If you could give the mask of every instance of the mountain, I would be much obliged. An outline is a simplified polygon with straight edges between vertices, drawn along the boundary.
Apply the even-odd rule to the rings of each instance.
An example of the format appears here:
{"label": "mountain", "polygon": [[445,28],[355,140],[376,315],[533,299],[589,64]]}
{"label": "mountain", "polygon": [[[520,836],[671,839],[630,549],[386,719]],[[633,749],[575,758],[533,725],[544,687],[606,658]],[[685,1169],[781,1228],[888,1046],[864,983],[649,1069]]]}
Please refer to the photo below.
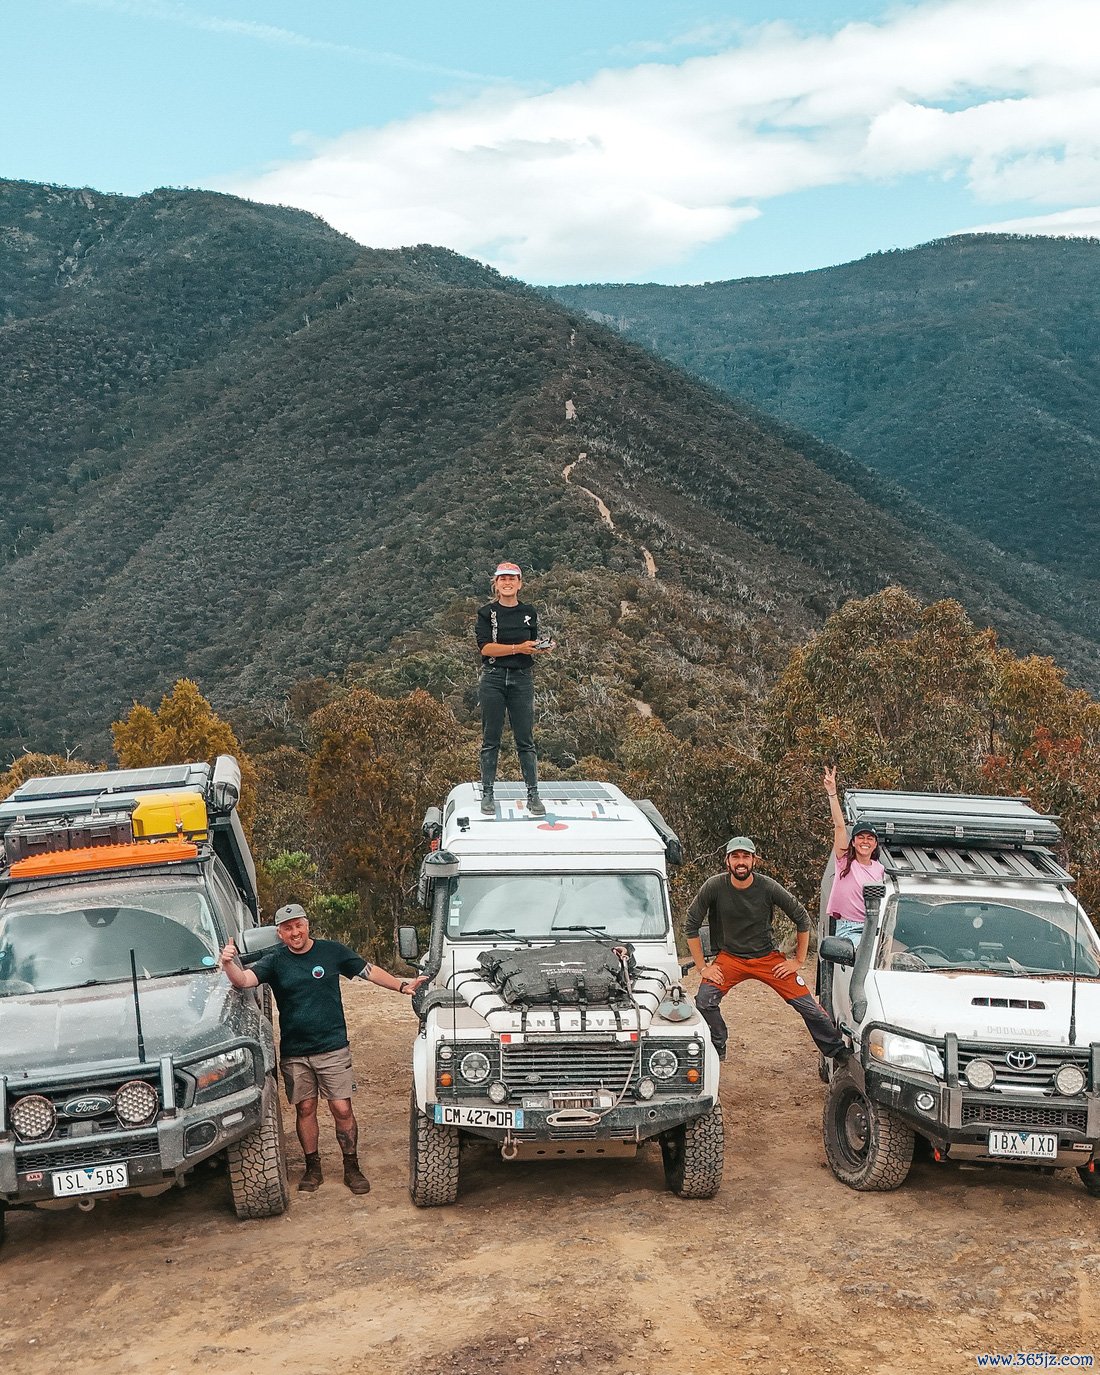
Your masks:
{"label": "mountain", "polygon": [[405,687],[434,672],[473,679],[475,660],[428,663],[440,645],[464,635],[492,564],[504,553],[522,562],[540,601],[569,632],[546,692],[605,691],[675,715],[684,735],[726,724],[771,681],[787,653],[844,600],[896,581],[929,598],[952,593],[1015,646],[1056,654],[1083,683],[1100,683],[1100,635],[1093,607],[1065,596],[1057,579],[960,532],[839,451],[728,399],[625,340],[487,268],[440,248],[366,251],[303,213],[197,192],[160,191],[134,199],[20,183],[0,184],[0,280],[4,285],[0,411],[4,417],[8,536],[0,608],[0,740],[8,747],[102,749],[106,724],[135,698],[151,701],[181,676],[195,677],[222,709],[277,700],[290,684],[380,656]]}
{"label": "mountain", "polygon": [[813,272],[679,287],[594,285],[553,289],[553,298],[605,322],[730,394],[816,434],[910,491],[921,503],[1014,556],[1045,565],[1090,599],[1097,593],[1095,546],[1100,526],[1100,323],[1095,304],[1100,292],[1100,240],[978,235],[961,236]]}

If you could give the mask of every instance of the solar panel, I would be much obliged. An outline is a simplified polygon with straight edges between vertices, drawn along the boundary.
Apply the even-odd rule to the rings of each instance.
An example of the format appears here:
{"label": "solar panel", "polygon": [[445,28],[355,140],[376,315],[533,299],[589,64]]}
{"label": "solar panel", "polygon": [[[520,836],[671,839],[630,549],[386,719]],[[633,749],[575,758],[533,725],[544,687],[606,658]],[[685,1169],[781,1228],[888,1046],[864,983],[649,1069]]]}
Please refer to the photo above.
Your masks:
{"label": "solar panel", "polygon": [[[539,784],[539,794],[544,801],[588,801],[611,802],[616,800],[602,783],[586,781],[581,782],[557,781]],[[523,783],[496,783],[494,787],[494,796],[497,800],[508,801],[526,799],[527,789]]]}

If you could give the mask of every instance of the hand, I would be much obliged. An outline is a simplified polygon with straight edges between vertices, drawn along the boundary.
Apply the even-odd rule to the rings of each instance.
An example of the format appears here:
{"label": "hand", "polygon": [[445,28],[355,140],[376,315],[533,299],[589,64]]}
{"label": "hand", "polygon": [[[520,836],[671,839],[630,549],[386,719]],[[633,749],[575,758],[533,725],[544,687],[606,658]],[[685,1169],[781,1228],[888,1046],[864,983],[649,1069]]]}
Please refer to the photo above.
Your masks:
{"label": "hand", "polygon": [[701,980],[721,986],[723,982],[721,972],[716,963],[712,962],[703,966],[700,972]]}
{"label": "hand", "polygon": [[800,972],[801,966],[797,959],[790,957],[785,957],[773,967],[772,972],[777,977],[785,977],[791,975],[795,975]]}
{"label": "hand", "polygon": [[825,766],[823,773],[823,785],[828,796],[833,799],[837,794],[837,770],[835,765],[831,766]]}
{"label": "hand", "polygon": [[528,640],[517,644],[511,647],[512,652],[523,654],[532,655],[535,651],[536,640]]}
{"label": "hand", "polygon": [[534,642],[533,654],[543,654],[551,651],[556,648],[556,642],[552,638],[547,640]]}
{"label": "hand", "polygon": [[404,986],[399,986],[398,991],[407,996],[411,997],[422,984],[427,981],[428,975],[420,975],[413,979],[402,981]]}
{"label": "hand", "polygon": [[229,939],[220,952],[220,961],[223,966],[231,962],[237,957],[238,951],[233,939]]}

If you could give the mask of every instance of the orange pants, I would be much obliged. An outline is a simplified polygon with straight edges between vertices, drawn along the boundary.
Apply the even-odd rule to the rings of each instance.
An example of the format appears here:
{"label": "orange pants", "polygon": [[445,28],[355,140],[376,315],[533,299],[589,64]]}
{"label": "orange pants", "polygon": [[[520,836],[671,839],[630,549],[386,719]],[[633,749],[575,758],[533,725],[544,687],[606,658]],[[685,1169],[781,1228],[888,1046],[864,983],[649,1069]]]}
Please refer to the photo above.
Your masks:
{"label": "orange pants", "polygon": [[723,1055],[729,1032],[718,1005],[725,994],[737,984],[750,979],[764,983],[775,991],[802,1016],[815,1043],[825,1056],[834,1056],[844,1048],[844,1039],[835,1023],[813,996],[799,973],[775,974],[775,968],[786,958],[778,951],[759,957],[738,957],[720,950],[712,963],[721,981],[703,980],[695,998],[697,1008],[709,1025],[716,1050]]}

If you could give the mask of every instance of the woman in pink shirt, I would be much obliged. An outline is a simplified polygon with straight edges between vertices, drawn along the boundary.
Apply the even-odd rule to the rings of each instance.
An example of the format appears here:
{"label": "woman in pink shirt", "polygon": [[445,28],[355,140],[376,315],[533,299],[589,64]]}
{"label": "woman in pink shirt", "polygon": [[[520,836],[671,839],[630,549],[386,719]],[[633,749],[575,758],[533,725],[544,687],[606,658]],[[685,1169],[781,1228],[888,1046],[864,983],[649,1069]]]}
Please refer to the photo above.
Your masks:
{"label": "woman in pink shirt", "polygon": [[881,884],[884,880],[884,869],[879,860],[878,835],[871,823],[857,823],[850,839],[837,794],[836,770],[834,766],[825,768],[823,778],[834,826],[835,875],[826,910],[835,920],[835,935],[849,937],[857,944],[863,933],[865,918],[863,891],[866,884]]}

